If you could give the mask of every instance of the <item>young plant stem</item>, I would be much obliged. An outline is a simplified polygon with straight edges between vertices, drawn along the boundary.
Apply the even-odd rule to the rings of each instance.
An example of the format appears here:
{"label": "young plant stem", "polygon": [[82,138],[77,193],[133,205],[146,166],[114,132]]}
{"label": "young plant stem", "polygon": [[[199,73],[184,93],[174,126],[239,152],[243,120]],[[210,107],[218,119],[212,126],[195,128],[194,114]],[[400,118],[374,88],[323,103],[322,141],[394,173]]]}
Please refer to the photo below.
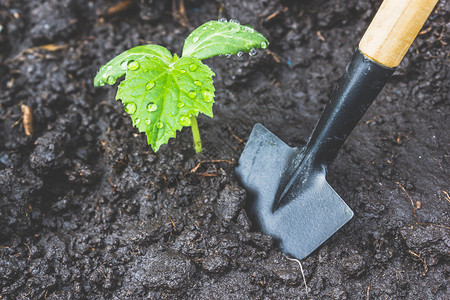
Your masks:
{"label": "young plant stem", "polygon": [[191,126],[193,138],[194,148],[196,152],[196,153],[200,153],[202,150],[202,144],[200,135],[198,127],[197,120],[195,115],[191,115]]}

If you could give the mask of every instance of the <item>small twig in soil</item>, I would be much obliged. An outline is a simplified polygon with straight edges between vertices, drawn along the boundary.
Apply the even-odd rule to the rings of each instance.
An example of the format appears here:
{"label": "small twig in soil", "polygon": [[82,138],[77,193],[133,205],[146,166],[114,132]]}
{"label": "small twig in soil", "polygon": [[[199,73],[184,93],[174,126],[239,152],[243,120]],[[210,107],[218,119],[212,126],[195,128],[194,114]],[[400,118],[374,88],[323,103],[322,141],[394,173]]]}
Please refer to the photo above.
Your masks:
{"label": "small twig in soil", "polygon": [[213,248],[217,247],[224,239],[223,238],[221,239],[213,245]]}
{"label": "small twig in soil", "polygon": [[171,215],[168,216],[174,228],[175,230],[176,228],[176,226],[174,222],[170,216]]}
{"label": "small twig in soil", "polygon": [[379,115],[375,115],[372,119],[366,121],[365,124],[367,125],[373,122],[377,122],[377,121],[380,117]]}
{"label": "small twig in soil", "polygon": [[25,284],[29,291],[28,292],[25,296],[26,297],[33,292],[32,291],[32,290],[27,283]]}
{"label": "small twig in soil", "polygon": [[24,55],[27,54],[33,54],[41,58],[42,58],[46,57],[37,52],[39,50],[44,50],[49,52],[53,52],[57,51],[62,50],[69,47],[69,45],[67,44],[58,45],[52,44],[45,44],[47,45],[43,45],[25,49],[21,51],[18,55],[15,56],[12,60],[20,60],[24,59]]}
{"label": "small twig in soil", "polygon": [[[410,195],[406,190],[403,185],[402,185],[398,182],[395,183],[401,187],[401,188],[405,193],[409,199],[411,203],[413,210],[415,222],[415,224],[422,225],[426,225],[438,227],[446,229],[450,229],[450,227],[438,224],[422,222],[418,222],[416,212],[416,208],[419,209],[421,208],[421,202],[419,201],[414,202],[414,201]],[[450,196],[446,191],[442,191],[447,197],[448,199],[446,200],[450,202]]]}
{"label": "small twig in soil", "polygon": [[22,119],[24,117],[21,116],[20,118],[11,125],[11,129],[12,128],[18,125]]}
{"label": "small twig in soil", "polygon": [[449,193],[444,190],[442,190],[442,194],[443,192],[446,197],[448,202],[450,202],[450,197]]}
{"label": "small twig in soil", "polygon": [[224,7],[223,3],[221,3],[218,9],[218,15],[217,19],[221,19],[223,16],[223,11]]}
{"label": "small twig in soil", "polygon": [[430,27],[427,28],[420,31],[418,35],[422,35],[427,33],[431,31],[432,29],[431,25]]}
{"label": "small twig in soil", "polygon": [[299,265],[305,287],[306,295],[309,296],[308,291],[308,289],[305,276],[304,273],[301,262],[300,261],[296,259],[290,258],[288,256],[284,255],[286,259],[290,260],[291,261],[297,262]]}
{"label": "small twig in soil", "polygon": [[[271,20],[278,16],[279,14],[283,12],[287,12],[288,11],[288,7],[283,7],[283,9],[280,9],[274,12],[264,19],[264,22],[270,21]],[[260,16],[262,16],[261,14]]]}
{"label": "small twig in soil", "polygon": [[282,62],[281,61],[278,56],[279,55],[277,55],[273,52],[269,50],[267,50],[267,53],[272,56],[273,59],[278,63]]}
{"label": "small twig in soil", "polygon": [[440,34],[437,40],[443,45],[444,45],[444,46],[448,44],[449,43],[445,42],[442,40],[443,36],[446,26],[445,23],[442,27],[441,33]]}
{"label": "small twig in soil", "polygon": [[403,185],[398,182],[395,183],[401,187],[401,188],[405,193],[411,202],[411,203],[413,210],[414,218],[417,223],[416,207],[415,209],[414,200],[412,198],[406,190]]}
{"label": "small twig in soil", "polygon": [[22,114],[24,129],[26,135],[29,136],[33,135],[33,117],[32,110],[29,106],[22,104],[21,106]]}
{"label": "small twig in soil", "polygon": [[217,177],[218,175],[217,169],[214,167],[215,168],[215,172],[213,173],[196,173],[197,176],[206,177]]}
{"label": "small twig in soil", "polygon": [[107,279],[107,277],[103,270],[101,269],[98,270],[102,273],[102,274],[105,279]]}
{"label": "small twig in soil", "polygon": [[31,258],[31,248],[29,244],[25,244],[24,242],[24,245],[26,245],[28,249],[28,258],[26,259],[30,260]]}
{"label": "small twig in soil", "polygon": [[367,286],[366,295],[366,299],[369,300],[370,298],[370,285]]}
{"label": "small twig in soil", "polygon": [[112,181],[111,177],[108,177],[107,181],[110,186],[111,186],[112,190],[112,192],[115,192],[117,188],[117,185],[113,184]]}
{"label": "small twig in soil", "polygon": [[40,50],[44,50],[52,52],[64,49],[70,46],[67,44],[58,45],[52,44],[47,44],[45,45],[39,46],[32,48],[30,48],[31,52],[38,49]]}
{"label": "small twig in soil", "polygon": [[[194,168],[190,170],[190,173],[196,173],[199,168],[205,163],[220,163],[224,162],[230,164],[230,165],[234,165],[234,160],[229,161],[231,160],[217,159],[219,160],[210,160],[200,161]],[[198,176],[198,173],[197,174]]]}
{"label": "small twig in soil", "polygon": [[133,1],[131,0],[126,0],[109,7],[105,15],[108,16],[112,16],[125,11],[130,8],[133,3]]}
{"label": "small twig in soil", "polygon": [[282,10],[279,10],[275,11],[275,12],[271,14],[263,20],[266,22],[269,21],[277,16],[281,11]]}
{"label": "small twig in soil", "polygon": [[246,143],[233,132],[231,127],[228,123],[227,126],[227,127],[230,133],[239,143],[243,143],[245,145]]}
{"label": "small twig in soil", "polygon": [[428,267],[424,259],[422,259],[420,255],[417,254],[410,250],[409,249],[409,253],[416,257],[423,263],[424,267],[424,274],[422,275],[426,275],[426,274],[428,271]]}
{"label": "small twig in soil", "polygon": [[176,3],[177,2],[176,0],[172,0],[172,14],[173,18],[179,22],[181,26],[186,27],[188,23],[188,19],[186,13],[184,4],[184,0],[178,0],[178,9]]}
{"label": "small twig in soil", "polygon": [[176,165],[184,174],[185,175],[189,173],[185,168],[184,169],[182,165],[181,167],[181,165],[176,163]]}
{"label": "small twig in soil", "polygon": [[432,157],[438,165],[443,172],[445,171],[445,170],[442,165],[436,157],[432,156]]}
{"label": "small twig in soil", "polygon": [[324,42],[325,40],[324,36],[322,34],[320,31],[317,31],[316,33],[320,40]]}

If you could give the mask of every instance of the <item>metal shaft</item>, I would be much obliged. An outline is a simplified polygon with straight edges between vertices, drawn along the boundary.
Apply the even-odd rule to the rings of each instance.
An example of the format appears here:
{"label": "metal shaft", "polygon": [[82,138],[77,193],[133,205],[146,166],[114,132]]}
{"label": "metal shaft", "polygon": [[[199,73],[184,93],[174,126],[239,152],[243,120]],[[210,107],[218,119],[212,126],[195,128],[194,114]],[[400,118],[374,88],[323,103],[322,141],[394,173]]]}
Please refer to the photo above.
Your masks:
{"label": "metal shaft", "polygon": [[345,71],[320,118],[314,129],[312,134],[305,148],[304,158],[299,167],[292,177],[285,185],[280,187],[278,199],[275,200],[274,210],[283,205],[291,201],[305,183],[305,179],[313,172],[323,169],[327,169],[328,165],[332,163],[346,139],[353,129],[357,124],[395,70],[395,68],[387,68],[375,62],[366,56],[357,49],[354,54],[352,59]]}

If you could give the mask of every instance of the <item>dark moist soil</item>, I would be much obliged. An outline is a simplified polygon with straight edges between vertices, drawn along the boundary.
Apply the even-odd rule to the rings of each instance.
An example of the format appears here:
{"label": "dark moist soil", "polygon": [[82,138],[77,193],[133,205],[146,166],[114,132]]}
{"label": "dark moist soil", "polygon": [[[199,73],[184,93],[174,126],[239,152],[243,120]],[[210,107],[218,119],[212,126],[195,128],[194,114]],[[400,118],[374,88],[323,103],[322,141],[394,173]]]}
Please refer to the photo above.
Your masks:
{"label": "dark moist soil", "polygon": [[[291,1],[185,0],[185,18],[178,8],[181,1],[123,1],[119,1],[55,0],[46,1],[0,0],[0,299],[308,299],[443,299],[449,296],[449,251],[449,120],[449,2],[441,0],[393,77],[349,138],[329,171],[328,181],[355,212],[355,217],[330,239],[301,263],[307,286],[306,290],[298,261],[290,260],[277,250],[275,241],[254,229],[245,212],[246,194],[234,178],[234,169],[254,123],[260,122],[292,146],[304,146],[329,96],[381,1]],[[223,16],[251,24],[268,37],[271,46],[254,57],[215,58],[206,61],[216,74],[216,99],[214,120],[201,115],[199,123],[204,143],[202,155],[194,154],[190,129],[184,129],[155,155],[146,143],[146,138],[133,127],[120,102],[114,102],[116,87],[94,88],[92,82],[98,68],[108,60],[128,48],[149,42],[162,45],[179,54],[185,37],[198,25]],[[23,125],[21,103],[33,109],[34,135],[26,136]]]}

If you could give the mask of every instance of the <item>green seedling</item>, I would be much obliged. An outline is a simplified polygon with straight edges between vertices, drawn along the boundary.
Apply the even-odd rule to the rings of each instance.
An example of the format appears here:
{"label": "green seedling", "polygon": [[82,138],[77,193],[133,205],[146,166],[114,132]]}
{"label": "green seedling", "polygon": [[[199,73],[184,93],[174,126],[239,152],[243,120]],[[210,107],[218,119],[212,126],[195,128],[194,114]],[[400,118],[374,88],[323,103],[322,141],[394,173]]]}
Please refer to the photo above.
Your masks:
{"label": "green seedling", "polygon": [[244,52],[254,56],[256,49],[265,49],[268,45],[267,39],[261,34],[249,26],[240,25],[237,21],[220,20],[207,22],[196,29],[186,38],[182,52],[182,57],[178,58],[176,53],[172,55],[166,48],[158,45],[144,45],[135,47],[122,53],[101,67],[94,80],[94,86],[114,85],[118,79],[125,75],[125,79],[119,84],[116,100],[120,99],[123,103],[125,111],[130,115],[134,126],[138,128],[139,132],[146,132],[147,140],[155,152],[172,137],[176,137],[176,130],[180,131],[184,126],[192,126],[195,152],[201,152],[202,146],[196,118],[200,112],[213,118],[212,108],[214,101],[213,71],[200,60],[220,55],[230,56],[236,54],[240,57]]}

